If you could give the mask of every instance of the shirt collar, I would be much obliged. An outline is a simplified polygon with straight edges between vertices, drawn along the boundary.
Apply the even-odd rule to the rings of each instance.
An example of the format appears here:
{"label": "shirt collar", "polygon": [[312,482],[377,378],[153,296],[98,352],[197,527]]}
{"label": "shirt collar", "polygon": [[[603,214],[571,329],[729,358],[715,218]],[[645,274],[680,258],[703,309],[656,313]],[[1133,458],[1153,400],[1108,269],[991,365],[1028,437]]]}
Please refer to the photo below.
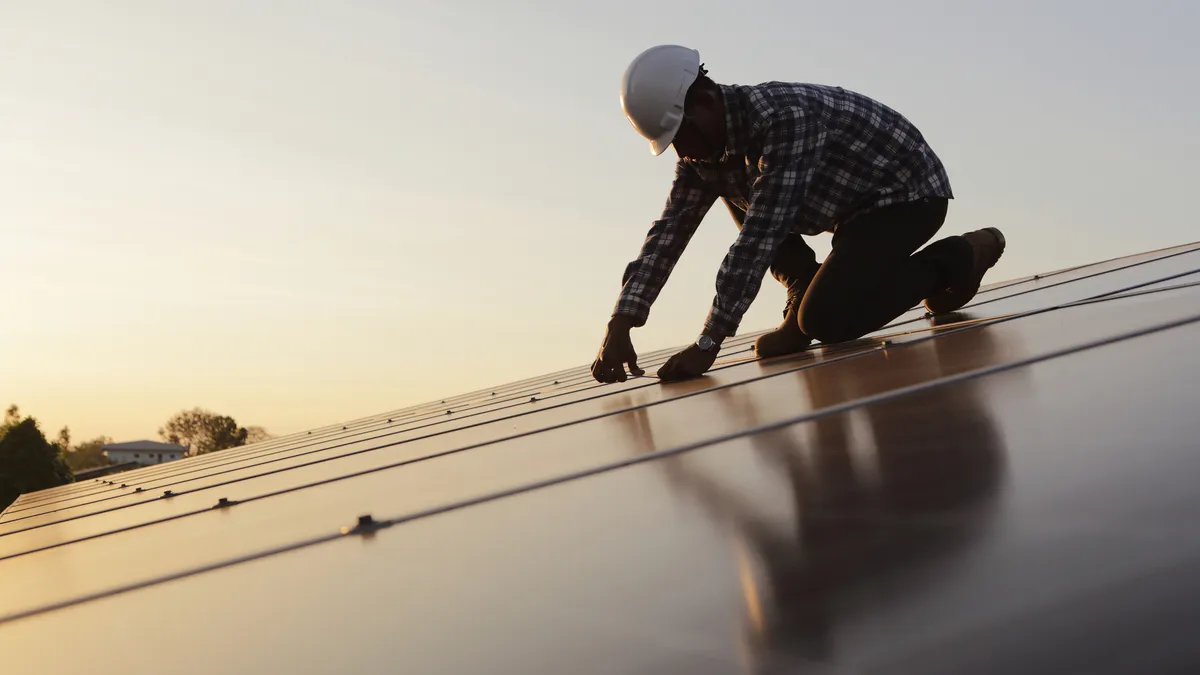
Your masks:
{"label": "shirt collar", "polygon": [[744,156],[747,148],[746,136],[749,129],[745,104],[740,93],[734,87],[727,85],[718,85],[722,98],[725,112],[726,134],[725,150],[721,158],[721,162],[731,159]]}

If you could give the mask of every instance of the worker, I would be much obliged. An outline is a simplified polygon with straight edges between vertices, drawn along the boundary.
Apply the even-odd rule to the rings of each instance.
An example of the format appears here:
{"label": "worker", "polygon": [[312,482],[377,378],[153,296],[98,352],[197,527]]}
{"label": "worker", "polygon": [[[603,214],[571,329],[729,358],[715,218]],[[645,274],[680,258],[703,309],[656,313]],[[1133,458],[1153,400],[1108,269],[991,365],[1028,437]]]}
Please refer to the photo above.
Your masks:
{"label": "worker", "polygon": [[[816,340],[826,344],[856,339],[878,329],[921,302],[935,315],[959,309],[974,297],[987,270],[994,266],[1006,247],[1003,234],[991,227],[928,243],[943,225],[953,193],[944,167],[919,130],[900,113],[871,98],[840,87],[803,83],[769,82],[751,86],[719,84],[710,79],[697,51],[677,44],[647,48],[628,65],[621,82],[620,100],[625,116],[657,157],[671,145],[677,156],[673,182],[660,217],[653,222],[637,256],[624,270],[621,290],[591,372],[598,382],[611,383],[642,375],[629,331],[646,323],[652,305],[698,225],[718,198],[724,202],[740,231],[716,274],[716,294],[697,341],[670,358],[658,371],[659,379],[670,381],[700,376],[713,365],[723,341],[735,334],[767,271],[787,289],[782,324],[757,339],[754,352],[761,358],[797,353]],[[802,237],[832,232],[831,253],[820,263]]]}

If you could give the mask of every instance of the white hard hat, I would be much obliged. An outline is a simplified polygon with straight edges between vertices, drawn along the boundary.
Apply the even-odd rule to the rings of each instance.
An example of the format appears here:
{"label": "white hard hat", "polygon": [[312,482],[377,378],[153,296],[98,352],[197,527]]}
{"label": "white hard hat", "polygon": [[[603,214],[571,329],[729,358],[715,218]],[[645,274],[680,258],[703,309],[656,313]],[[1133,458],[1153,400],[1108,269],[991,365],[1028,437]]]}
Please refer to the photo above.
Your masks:
{"label": "white hard hat", "polygon": [[649,140],[652,154],[656,156],[662,154],[672,142],[682,123],[685,97],[689,88],[698,76],[701,64],[698,51],[678,45],[661,45],[645,50],[632,61],[622,77],[620,99],[626,117],[638,133]]}

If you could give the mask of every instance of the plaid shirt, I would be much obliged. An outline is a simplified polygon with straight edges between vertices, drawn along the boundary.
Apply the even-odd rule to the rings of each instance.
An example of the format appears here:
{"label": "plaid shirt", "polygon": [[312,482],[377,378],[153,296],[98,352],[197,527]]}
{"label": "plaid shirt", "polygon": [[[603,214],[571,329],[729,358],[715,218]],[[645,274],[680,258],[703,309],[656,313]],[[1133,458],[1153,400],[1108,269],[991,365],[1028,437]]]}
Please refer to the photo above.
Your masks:
{"label": "plaid shirt", "polygon": [[716,278],[716,295],[703,329],[706,334],[732,336],[757,293],[777,247],[788,234],[814,235],[829,230],[867,210],[930,196],[953,198],[946,171],[917,128],[897,112],[870,98],[841,88],[819,85],[772,82],[754,86],[720,86],[725,106],[727,138],[724,153],[713,161],[680,159],[661,218],[653,222],[638,257],[626,266],[614,314],[629,316],[637,327],[645,324],[652,305],[698,225],[719,196],[746,213],[740,234],[724,259]]}

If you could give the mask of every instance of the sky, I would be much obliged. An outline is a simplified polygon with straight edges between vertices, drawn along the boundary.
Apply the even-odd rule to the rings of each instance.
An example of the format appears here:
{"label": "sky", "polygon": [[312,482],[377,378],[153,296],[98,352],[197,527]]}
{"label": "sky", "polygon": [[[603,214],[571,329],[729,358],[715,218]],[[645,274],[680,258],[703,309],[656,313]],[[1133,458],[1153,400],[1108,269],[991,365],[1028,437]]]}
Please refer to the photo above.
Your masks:
{"label": "sky", "polygon": [[[341,0],[158,2],[42,0],[0,6],[0,276],[7,310],[0,324],[0,403],[17,403],[50,433],[67,424],[76,440],[105,435],[119,441],[151,438],[173,412],[200,406],[282,435],[592,362],[619,290],[621,274],[661,210],[673,170],[673,151],[654,158],[620,112],[617,87],[625,66],[642,49],[664,42],[692,46],[718,82],[806,81],[840,85],[880,99],[916,123],[946,165],[956,195],[943,234],[998,225],[1009,247],[988,282],[1199,240],[1193,195],[1198,188],[1200,45],[1194,38],[1200,7],[1182,1],[834,2],[540,2]],[[641,352],[688,343],[697,337],[713,298],[715,273],[737,230],[719,203],[705,220],[633,343]],[[769,276],[742,325],[745,332],[777,325],[785,294]],[[825,236],[811,240],[820,256],[830,250]]]}

